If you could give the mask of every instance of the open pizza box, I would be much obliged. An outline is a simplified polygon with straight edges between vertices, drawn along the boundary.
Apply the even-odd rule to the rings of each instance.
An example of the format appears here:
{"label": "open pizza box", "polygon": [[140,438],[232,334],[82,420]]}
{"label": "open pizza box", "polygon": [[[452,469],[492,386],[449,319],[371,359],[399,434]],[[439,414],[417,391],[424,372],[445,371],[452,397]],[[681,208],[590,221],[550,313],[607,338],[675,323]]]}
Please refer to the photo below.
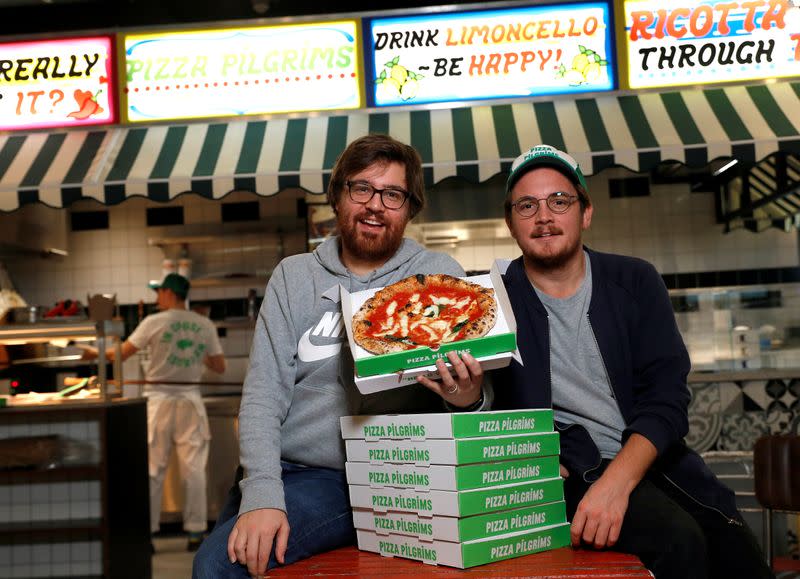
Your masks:
{"label": "open pizza box", "polygon": [[482,337],[455,341],[443,344],[438,348],[420,347],[406,351],[377,355],[370,353],[355,342],[353,335],[352,318],[361,306],[381,288],[377,288],[351,293],[340,286],[343,317],[355,366],[355,383],[362,395],[399,387],[415,383],[418,376],[422,375],[435,379],[439,376],[435,363],[439,359],[447,360],[447,352],[452,350],[462,353],[469,353],[478,360],[484,370],[491,370],[507,366],[516,352],[516,323],[501,276],[501,270],[494,264],[490,273],[460,278],[470,282],[493,289],[497,307],[496,321],[492,329]]}

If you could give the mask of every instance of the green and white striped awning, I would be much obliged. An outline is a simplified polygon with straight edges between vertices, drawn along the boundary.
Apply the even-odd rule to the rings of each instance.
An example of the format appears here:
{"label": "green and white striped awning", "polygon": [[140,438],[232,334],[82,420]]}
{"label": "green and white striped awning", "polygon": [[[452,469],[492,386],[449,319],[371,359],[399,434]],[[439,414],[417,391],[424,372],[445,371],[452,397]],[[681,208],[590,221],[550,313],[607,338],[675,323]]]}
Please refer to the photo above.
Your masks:
{"label": "green and white striped awning", "polygon": [[547,143],[571,152],[589,175],[618,164],[635,171],[648,171],[663,161],[676,161],[698,168],[717,158],[733,157],[753,163],[776,151],[800,152],[800,81],[768,84],[636,94],[617,94],[449,109],[382,112],[364,111],[343,115],[183,124],[0,135],[0,210],[9,211],[33,201],[61,208],[80,198],[91,198],[110,205],[136,195],[163,202],[189,191],[211,198],[220,198],[234,190],[246,190],[269,196],[287,187],[302,187],[312,192],[322,192],[335,159],[349,141],[371,132],[385,132],[416,147],[423,158],[426,180],[429,186],[454,175],[478,183],[506,170],[517,155],[537,143]]}

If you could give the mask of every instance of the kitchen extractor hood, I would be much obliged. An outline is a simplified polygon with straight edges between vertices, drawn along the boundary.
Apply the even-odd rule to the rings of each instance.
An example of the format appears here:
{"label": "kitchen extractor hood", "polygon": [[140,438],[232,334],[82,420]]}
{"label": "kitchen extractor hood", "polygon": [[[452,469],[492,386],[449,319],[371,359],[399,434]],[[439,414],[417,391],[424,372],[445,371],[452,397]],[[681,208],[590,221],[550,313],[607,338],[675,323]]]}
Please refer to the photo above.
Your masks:
{"label": "kitchen extractor hood", "polygon": [[12,259],[16,257],[25,257],[35,254],[41,256],[58,255],[63,256],[68,255],[68,210],[51,208],[37,203],[22,206],[12,213],[0,213],[0,258],[7,259]]}
{"label": "kitchen extractor hood", "polygon": [[409,224],[406,234],[427,247],[446,245],[452,246],[462,243],[493,240],[507,238],[510,234],[503,218],[494,218],[491,219],[448,221]]}
{"label": "kitchen extractor hood", "polygon": [[509,234],[504,219],[504,208],[506,174],[499,174],[482,183],[476,184],[467,182],[461,179],[448,179],[441,182],[427,192],[427,204],[407,230],[407,234],[426,246],[447,245],[507,238]]}

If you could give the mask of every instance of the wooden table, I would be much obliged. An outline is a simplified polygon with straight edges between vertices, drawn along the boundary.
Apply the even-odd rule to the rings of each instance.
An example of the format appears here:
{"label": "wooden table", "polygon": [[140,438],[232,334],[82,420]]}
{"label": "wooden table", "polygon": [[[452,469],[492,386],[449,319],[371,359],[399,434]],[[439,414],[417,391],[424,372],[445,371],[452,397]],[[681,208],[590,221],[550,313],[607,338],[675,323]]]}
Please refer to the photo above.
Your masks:
{"label": "wooden table", "polygon": [[617,553],[567,548],[557,549],[462,570],[449,567],[429,565],[416,561],[399,558],[387,558],[377,554],[360,551],[353,547],[346,547],[334,551],[318,555],[285,567],[268,571],[264,578],[315,577],[352,577],[388,579],[392,578],[431,577],[455,578],[462,577],[533,579],[555,578],[632,579],[654,577],[635,556]]}

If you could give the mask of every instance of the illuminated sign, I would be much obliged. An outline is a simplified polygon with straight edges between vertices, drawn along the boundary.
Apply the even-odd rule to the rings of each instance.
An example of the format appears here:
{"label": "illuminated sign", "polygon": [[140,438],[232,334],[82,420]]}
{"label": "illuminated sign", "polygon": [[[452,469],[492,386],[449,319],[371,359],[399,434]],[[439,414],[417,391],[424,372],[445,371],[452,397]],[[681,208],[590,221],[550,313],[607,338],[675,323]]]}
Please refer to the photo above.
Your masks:
{"label": "illuminated sign", "polygon": [[0,43],[0,130],[28,129],[106,124],[116,122],[116,111],[114,103],[112,38],[106,36],[102,37],[64,39],[47,41]]}
{"label": "illuminated sign", "polygon": [[556,6],[545,6],[422,15],[403,17],[365,19],[365,36],[369,38],[370,46],[366,53],[370,104],[377,106],[530,96],[548,94],[611,90],[615,87],[610,12],[607,1]]}
{"label": "illuminated sign", "polygon": [[751,0],[736,2],[727,1],[677,0],[668,4],[661,0],[626,0],[624,5],[625,23],[625,50],[628,72],[628,87],[633,88],[713,83],[800,75],[800,6],[788,0]]}
{"label": "illuminated sign", "polygon": [[293,25],[125,35],[123,39],[125,70],[121,71],[122,107],[129,122],[141,121],[250,115],[284,112],[359,108],[362,102],[359,86],[359,51],[356,20]]}

